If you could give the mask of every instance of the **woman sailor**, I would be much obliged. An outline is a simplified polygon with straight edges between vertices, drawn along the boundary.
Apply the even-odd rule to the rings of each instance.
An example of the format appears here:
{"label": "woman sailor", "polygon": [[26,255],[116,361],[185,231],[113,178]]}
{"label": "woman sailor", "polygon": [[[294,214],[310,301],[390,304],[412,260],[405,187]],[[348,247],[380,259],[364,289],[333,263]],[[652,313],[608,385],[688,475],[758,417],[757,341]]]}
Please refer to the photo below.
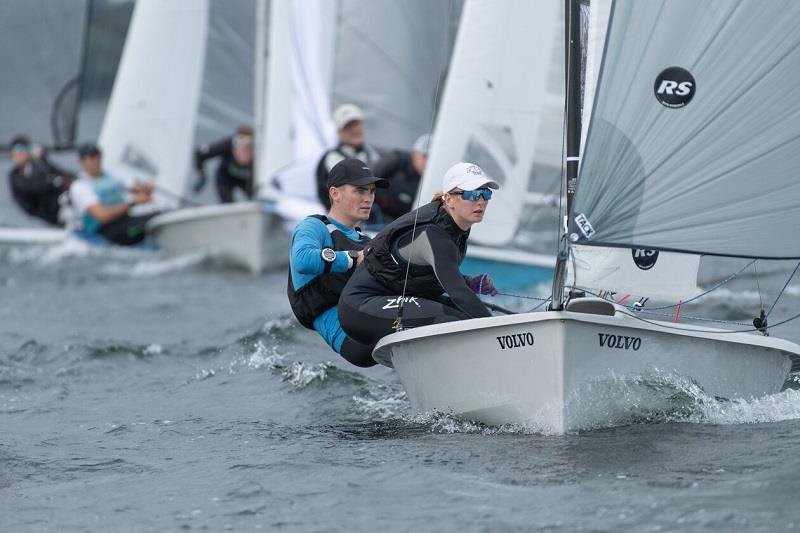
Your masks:
{"label": "woman sailor", "polygon": [[365,250],[364,260],[347,283],[340,299],[338,312],[341,325],[346,334],[361,343],[373,346],[383,337],[395,331],[399,316],[403,327],[412,327],[492,315],[476,294],[498,294],[491,279],[485,274],[472,277],[463,276],[458,269],[465,256],[470,227],[482,221],[493,190],[499,189],[498,183],[489,178],[478,165],[463,162],[450,167],[443,179],[443,194],[438,194],[432,202],[400,217],[380,231]]}

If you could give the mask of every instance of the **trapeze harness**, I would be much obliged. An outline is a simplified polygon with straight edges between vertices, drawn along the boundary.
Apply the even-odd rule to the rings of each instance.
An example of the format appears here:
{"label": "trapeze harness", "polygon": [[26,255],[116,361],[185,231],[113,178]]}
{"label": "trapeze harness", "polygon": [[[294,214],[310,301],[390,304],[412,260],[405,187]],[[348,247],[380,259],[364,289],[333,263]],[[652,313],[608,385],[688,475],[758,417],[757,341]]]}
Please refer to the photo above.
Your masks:
{"label": "trapeze harness", "polygon": [[[308,329],[314,329],[314,320],[324,312],[338,304],[341,293],[355,268],[352,268],[346,272],[330,272],[331,263],[326,262],[324,272],[296,291],[294,287],[290,270],[288,278],[287,293],[292,310],[299,322]],[[361,239],[360,243],[349,238],[324,215],[312,215],[311,218],[315,218],[323,222],[328,230],[332,239],[334,251],[361,251],[371,239],[361,232],[359,228],[355,228]]]}

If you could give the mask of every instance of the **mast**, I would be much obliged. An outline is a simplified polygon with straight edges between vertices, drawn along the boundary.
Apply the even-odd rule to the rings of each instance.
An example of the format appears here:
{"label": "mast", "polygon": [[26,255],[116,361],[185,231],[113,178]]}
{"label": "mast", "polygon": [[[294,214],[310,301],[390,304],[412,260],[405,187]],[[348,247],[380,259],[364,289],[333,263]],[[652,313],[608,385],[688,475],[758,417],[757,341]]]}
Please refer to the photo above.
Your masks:
{"label": "mast", "polygon": [[266,65],[269,58],[268,42],[267,37],[269,25],[269,17],[267,0],[258,0],[256,6],[256,32],[254,60],[254,80],[255,84],[254,97],[254,113],[255,117],[254,124],[255,135],[254,142],[255,152],[253,176],[253,191],[254,197],[258,198],[260,183],[259,177],[265,157],[264,148],[266,143],[262,143],[266,134],[266,123],[265,119],[267,70]]}
{"label": "mast", "polygon": [[568,232],[568,217],[571,212],[573,198],[575,193],[580,157],[581,123],[581,84],[580,0],[565,0],[565,53],[566,99],[565,105],[566,117],[566,163],[565,174],[566,196],[566,210],[559,240],[559,247],[554,274],[551,303],[548,309],[556,311],[563,309],[563,290],[569,253]]}

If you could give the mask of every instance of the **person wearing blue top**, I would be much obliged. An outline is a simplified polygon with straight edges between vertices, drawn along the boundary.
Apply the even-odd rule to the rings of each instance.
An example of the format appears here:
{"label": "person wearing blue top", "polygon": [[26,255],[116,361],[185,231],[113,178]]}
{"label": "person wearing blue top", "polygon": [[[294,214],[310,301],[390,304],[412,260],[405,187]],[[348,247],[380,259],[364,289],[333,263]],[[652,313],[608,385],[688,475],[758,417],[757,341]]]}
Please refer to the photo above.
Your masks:
{"label": "person wearing blue top", "polygon": [[356,226],[369,218],[377,187],[388,188],[388,181],[375,176],[365,163],[357,159],[346,159],[334,165],[328,176],[327,183],[331,206],[327,215],[316,215],[308,217],[298,224],[292,236],[287,294],[294,314],[305,327],[316,330],[329,346],[352,364],[362,367],[372,366],[376,364],[371,355],[371,347],[360,344],[347,337],[340,325],[338,315],[338,301],[342,290],[350,276],[363,259],[363,248],[370,239]]}
{"label": "person wearing blue top", "polygon": [[150,203],[154,187],[151,183],[135,181],[127,177],[112,175],[102,169],[102,152],[95,144],[89,143],[79,147],[78,153],[82,170],[70,189],[71,200],[80,218],[81,230],[88,235],[98,234],[113,243],[120,245],[136,245],[145,238],[145,223],[157,213],[135,216],[128,213],[134,205]]}

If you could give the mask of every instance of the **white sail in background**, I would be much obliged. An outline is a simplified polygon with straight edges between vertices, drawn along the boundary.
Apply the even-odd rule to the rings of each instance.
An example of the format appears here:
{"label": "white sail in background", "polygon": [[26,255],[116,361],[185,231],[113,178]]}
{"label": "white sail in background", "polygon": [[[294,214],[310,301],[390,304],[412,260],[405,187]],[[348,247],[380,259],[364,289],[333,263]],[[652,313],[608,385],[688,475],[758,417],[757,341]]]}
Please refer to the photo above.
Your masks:
{"label": "white sail in background", "polygon": [[[322,0],[273,0],[270,4],[268,50],[263,56],[267,71],[263,95],[263,116],[255,121],[263,123],[264,132],[259,143],[258,181],[264,191],[276,180],[284,195],[279,203],[288,204],[297,198],[312,201],[311,212],[318,212],[315,170],[321,153],[337,143],[331,116],[333,108],[342,103],[356,103],[365,113],[366,141],[374,146],[408,150],[416,137],[430,130],[439,79],[449,58],[451,17],[455,11],[449,3],[420,0],[388,0],[331,2]],[[413,21],[413,31],[397,21]],[[281,214],[291,212],[278,206]]]}
{"label": "white sail in background", "polygon": [[246,0],[224,5],[206,0],[141,0],[136,3],[99,140],[107,167],[128,172],[139,177],[155,179],[159,189],[180,197],[188,192],[188,185],[193,178],[193,149],[197,145],[216,141],[232,134],[238,125],[252,123],[254,54],[254,1]]}
{"label": "white sail in background", "polygon": [[335,128],[332,121],[328,95],[329,87],[324,74],[330,62],[332,28],[331,3],[318,0],[295,2],[288,0],[273,0],[270,5],[268,40],[268,52],[261,57],[266,63],[266,74],[260,92],[265,100],[259,105],[264,114],[255,121],[263,124],[263,134],[258,143],[258,182],[262,190],[270,189],[274,174],[293,163],[307,162],[300,172],[291,172],[280,181],[282,191],[291,196],[316,200],[316,184],[314,175],[317,160],[323,151],[335,144]]}
{"label": "white sail in background", "polygon": [[[535,2],[516,0],[501,3],[475,0],[467,2],[464,9],[432,142],[432,150],[420,190],[419,204],[427,202],[440,187],[442,176],[451,165],[462,160],[476,163],[503,186],[493,198],[483,223],[474,226],[470,242],[506,247],[516,240],[521,221],[527,221],[541,213],[542,195],[534,193],[549,187],[543,182],[550,182],[551,193],[557,193],[561,165],[564,86],[563,75],[563,12],[559,1]],[[552,234],[556,224],[556,210],[546,209],[548,235]],[[526,209],[537,204],[530,212]]]}
{"label": "white sail in background", "polygon": [[200,100],[208,23],[208,0],[139,0],[135,6],[119,68],[98,142],[104,153],[104,165],[109,168],[122,168],[141,178],[154,178],[158,187],[176,195],[183,195],[186,191],[186,181],[190,171],[198,104]]}
{"label": "white sail in background", "polygon": [[800,100],[794,95],[800,83],[800,35],[795,28],[800,16],[800,2],[662,0],[642,1],[618,0],[613,5],[606,48],[571,221],[581,244],[603,244],[749,257],[779,258],[800,257],[800,181],[795,177],[800,164]]}

